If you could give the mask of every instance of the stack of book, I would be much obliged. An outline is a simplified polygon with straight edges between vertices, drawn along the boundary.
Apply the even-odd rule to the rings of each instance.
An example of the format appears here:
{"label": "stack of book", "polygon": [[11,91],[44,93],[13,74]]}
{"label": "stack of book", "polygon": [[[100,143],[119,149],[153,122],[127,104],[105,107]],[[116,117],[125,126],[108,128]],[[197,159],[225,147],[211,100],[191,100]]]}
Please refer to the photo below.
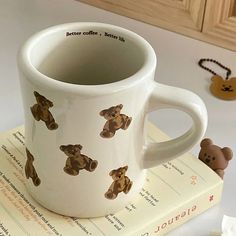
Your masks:
{"label": "stack of book", "polygon": [[[194,156],[187,154],[181,156],[172,161],[151,169],[147,171],[146,183],[134,201],[118,213],[99,218],[81,219],[59,215],[49,211],[33,200],[25,188],[24,168],[26,160],[25,148],[24,127],[22,126],[1,134],[0,136],[0,236],[15,236],[32,235],[83,236],[91,235],[94,236],[142,236],[163,235],[192,218],[218,203],[221,198],[223,183],[220,177]],[[159,142],[169,139],[166,135],[149,123],[148,128],[149,139]]]}

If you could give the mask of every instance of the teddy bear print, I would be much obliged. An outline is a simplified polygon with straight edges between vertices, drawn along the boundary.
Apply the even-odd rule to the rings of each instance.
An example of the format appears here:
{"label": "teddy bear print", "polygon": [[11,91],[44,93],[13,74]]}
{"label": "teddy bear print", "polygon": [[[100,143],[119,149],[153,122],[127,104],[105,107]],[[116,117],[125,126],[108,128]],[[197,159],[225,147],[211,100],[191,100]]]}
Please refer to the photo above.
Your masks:
{"label": "teddy bear print", "polygon": [[68,145],[62,145],[60,146],[60,150],[64,152],[66,154],[67,158],[64,170],[67,174],[74,176],[78,175],[80,171],[84,169],[90,172],[94,171],[96,168],[98,164],[99,163],[95,160],[92,160],[92,159],[85,155],[81,154],[82,146],[79,144],[72,145],[70,144]]}
{"label": "teddy bear print", "polygon": [[27,148],[26,149],[27,159],[25,167],[25,174],[27,179],[31,178],[35,186],[39,186],[41,182],[41,181],[38,176],[34,166],[33,165],[34,158],[32,154],[31,154]]}
{"label": "teddy bear print", "polygon": [[236,77],[225,80],[221,77],[217,75],[214,75],[211,79],[212,83],[210,87],[210,91],[211,91],[213,95],[219,98],[226,100],[232,100],[236,99]]}
{"label": "teddy bear print", "polygon": [[115,199],[119,193],[123,192],[126,194],[129,192],[132,186],[133,182],[126,176],[125,175],[128,169],[128,166],[124,166],[117,169],[112,170],[109,174],[112,177],[113,181],[108,190],[105,194],[105,197],[108,199]]}
{"label": "teddy bear print", "polygon": [[58,124],[55,121],[53,117],[53,116],[49,110],[50,107],[53,107],[53,103],[49,100],[43,96],[38,93],[39,92],[34,91],[34,93],[37,103],[35,104],[30,108],[33,116],[36,119],[34,120],[40,121],[40,120],[44,121],[46,125],[49,130],[54,130],[58,128]]}
{"label": "teddy bear print", "polygon": [[106,138],[110,138],[114,136],[117,130],[121,129],[126,130],[129,126],[132,120],[132,118],[124,114],[120,114],[120,112],[124,105],[120,104],[119,105],[110,107],[111,108],[106,109],[101,111],[100,114],[102,116],[107,120],[103,128],[103,130],[100,134],[101,137]]}
{"label": "teddy bear print", "polygon": [[218,146],[214,145],[211,139],[207,139],[207,138],[202,140],[200,145],[201,147],[201,149],[199,155],[199,159],[202,161],[213,170],[223,179],[224,173],[224,169],[228,166],[228,162],[232,159],[233,155],[233,153],[231,149],[227,147],[221,148]]}

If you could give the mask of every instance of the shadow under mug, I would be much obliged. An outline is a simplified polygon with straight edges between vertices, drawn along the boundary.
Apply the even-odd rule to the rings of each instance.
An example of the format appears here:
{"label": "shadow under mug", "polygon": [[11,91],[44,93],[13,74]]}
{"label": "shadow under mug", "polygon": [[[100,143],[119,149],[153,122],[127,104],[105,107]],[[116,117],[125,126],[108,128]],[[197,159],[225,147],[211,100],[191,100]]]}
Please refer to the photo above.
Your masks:
{"label": "shadow under mug", "polygon": [[[171,160],[187,151],[203,137],[207,124],[207,112],[204,104],[198,96],[187,90],[163,85],[154,81],[154,75],[156,67],[156,56],[154,50],[147,41],[135,33],[119,27],[107,24],[90,22],[64,24],[52,27],[37,33],[27,40],[20,50],[18,56],[18,64],[25,116],[26,154],[25,174],[27,179],[27,188],[34,199],[47,208],[60,214],[78,217],[95,217],[113,213],[125,207],[137,194],[144,184],[146,169]],[[146,139],[145,123],[147,112],[164,108],[173,108],[184,111],[192,118],[192,126],[187,132],[176,138],[169,141],[158,143],[149,143]]]}

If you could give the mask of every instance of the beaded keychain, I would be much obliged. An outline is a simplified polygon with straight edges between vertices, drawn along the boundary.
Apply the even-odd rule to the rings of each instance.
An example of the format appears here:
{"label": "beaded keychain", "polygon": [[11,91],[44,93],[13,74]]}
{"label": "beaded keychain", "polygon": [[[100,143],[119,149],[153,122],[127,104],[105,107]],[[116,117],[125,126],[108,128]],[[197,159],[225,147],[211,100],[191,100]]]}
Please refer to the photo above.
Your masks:
{"label": "beaded keychain", "polygon": [[[212,78],[211,79],[212,82],[210,86],[210,90],[212,94],[218,98],[225,100],[235,100],[236,98],[236,77],[233,77],[229,78],[229,77],[231,74],[231,70],[227,67],[223,65],[219,62],[213,59],[203,58],[201,59],[200,59],[198,63],[200,67],[208,71],[213,74]],[[224,79],[219,75],[211,69],[203,65],[204,62],[209,62],[214,63],[221,67],[222,68],[227,71],[225,79]]]}

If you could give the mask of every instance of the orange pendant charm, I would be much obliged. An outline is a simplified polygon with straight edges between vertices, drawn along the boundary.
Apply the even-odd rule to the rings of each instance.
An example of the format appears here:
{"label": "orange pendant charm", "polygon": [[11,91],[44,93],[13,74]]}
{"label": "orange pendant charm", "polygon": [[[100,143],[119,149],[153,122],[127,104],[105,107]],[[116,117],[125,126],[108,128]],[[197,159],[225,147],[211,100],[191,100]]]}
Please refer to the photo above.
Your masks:
{"label": "orange pendant charm", "polygon": [[212,82],[210,86],[210,90],[212,94],[218,98],[225,100],[235,100],[236,98],[236,77],[233,77],[226,80],[222,78],[222,77],[218,75],[214,75],[211,79]]}

